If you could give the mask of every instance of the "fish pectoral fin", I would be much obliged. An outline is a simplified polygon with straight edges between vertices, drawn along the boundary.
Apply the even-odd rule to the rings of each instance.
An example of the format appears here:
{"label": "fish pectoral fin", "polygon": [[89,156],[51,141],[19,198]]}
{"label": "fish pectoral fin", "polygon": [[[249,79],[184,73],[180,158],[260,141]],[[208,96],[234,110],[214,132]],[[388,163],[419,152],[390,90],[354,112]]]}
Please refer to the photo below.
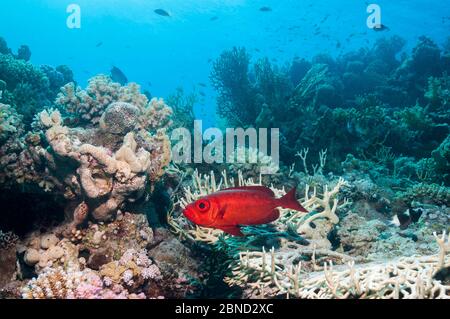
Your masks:
{"label": "fish pectoral fin", "polygon": [[222,206],[218,213],[218,214],[217,218],[219,219],[223,219],[225,214],[227,210],[227,206],[226,204]]}
{"label": "fish pectoral fin", "polygon": [[239,227],[237,226],[223,226],[225,227],[220,227],[220,229],[229,234],[236,236],[243,237],[244,235],[241,231]]}

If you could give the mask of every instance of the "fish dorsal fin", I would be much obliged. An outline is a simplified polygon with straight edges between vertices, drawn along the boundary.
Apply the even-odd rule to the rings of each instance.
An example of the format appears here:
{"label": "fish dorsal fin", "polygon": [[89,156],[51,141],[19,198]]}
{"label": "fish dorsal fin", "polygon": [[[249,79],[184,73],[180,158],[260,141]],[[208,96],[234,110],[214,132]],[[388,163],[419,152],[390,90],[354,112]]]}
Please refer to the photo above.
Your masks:
{"label": "fish dorsal fin", "polygon": [[269,188],[265,186],[259,186],[255,185],[257,186],[247,186],[233,187],[220,190],[218,191],[220,192],[225,191],[236,190],[251,191],[255,191],[263,193],[273,197],[275,196],[274,192]]}

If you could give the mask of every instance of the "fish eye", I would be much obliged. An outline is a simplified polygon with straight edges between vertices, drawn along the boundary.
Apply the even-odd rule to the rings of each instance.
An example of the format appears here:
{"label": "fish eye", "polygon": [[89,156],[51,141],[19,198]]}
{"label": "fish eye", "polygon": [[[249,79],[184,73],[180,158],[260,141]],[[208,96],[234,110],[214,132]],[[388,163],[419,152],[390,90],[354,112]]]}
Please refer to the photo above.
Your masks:
{"label": "fish eye", "polygon": [[197,203],[197,208],[202,212],[203,212],[207,211],[210,207],[210,206],[209,202],[205,200],[202,200]]}

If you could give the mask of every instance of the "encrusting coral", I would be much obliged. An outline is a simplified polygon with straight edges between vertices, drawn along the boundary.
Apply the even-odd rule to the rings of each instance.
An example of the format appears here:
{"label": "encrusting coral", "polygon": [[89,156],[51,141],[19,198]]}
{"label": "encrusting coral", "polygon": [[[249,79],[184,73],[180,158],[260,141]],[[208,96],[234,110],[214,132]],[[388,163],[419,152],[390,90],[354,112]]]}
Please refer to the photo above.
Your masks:
{"label": "encrusting coral", "polygon": [[[96,220],[110,220],[125,201],[134,202],[161,177],[170,160],[170,142],[166,134],[166,129],[170,123],[171,109],[161,100],[154,99],[149,102],[145,95],[139,93],[139,87],[133,83],[124,88],[102,76],[91,79],[87,92],[78,90],[79,98],[68,93],[73,84],[66,85],[57,102],[69,112],[76,112],[71,119],[65,118],[59,110],[47,109],[36,115],[33,125],[34,131],[27,134],[22,143],[22,150],[8,165],[5,178],[14,179],[19,183],[35,183],[47,191],[60,192],[67,200],[83,205]],[[70,125],[78,115],[80,125],[83,120],[93,120],[86,128]]]}
{"label": "encrusting coral", "polygon": [[192,290],[189,279],[198,277],[197,266],[185,247],[168,232],[161,232],[157,240],[144,215],[120,212],[115,221],[110,223],[89,223],[88,227],[83,228],[66,235],[64,224],[54,228],[52,233],[32,233],[20,246],[18,252],[25,264],[19,259],[17,274],[25,275],[30,265],[34,271],[30,280],[20,283],[20,292],[25,299],[72,299],[118,299],[182,297]]}

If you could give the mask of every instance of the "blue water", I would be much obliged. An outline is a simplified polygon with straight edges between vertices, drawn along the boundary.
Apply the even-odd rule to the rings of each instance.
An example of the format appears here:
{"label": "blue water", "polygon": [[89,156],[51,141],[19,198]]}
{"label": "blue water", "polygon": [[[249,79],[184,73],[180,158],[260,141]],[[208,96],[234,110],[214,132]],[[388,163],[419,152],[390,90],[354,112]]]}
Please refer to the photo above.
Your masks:
{"label": "blue water", "polygon": [[[197,116],[214,123],[214,92],[211,87],[203,88],[198,86],[199,82],[208,84],[212,60],[216,59],[223,50],[235,46],[245,46],[255,58],[266,55],[280,65],[296,56],[308,58],[318,53],[326,52],[336,56],[352,49],[371,45],[378,37],[385,36],[387,32],[375,32],[366,28],[367,2],[362,0],[338,0],[320,1],[310,0],[256,1],[234,0],[221,1],[217,0],[94,0],[63,1],[59,0],[2,0],[0,11],[0,32],[13,50],[22,44],[29,45],[33,53],[31,62],[35,64],[69,65],[74,72],[76,80],[83,86],[89,78],[99,73],[108,73],[112,65],[120,67],[131,81],[136,81],[155,96],[165,97],[181,86],[188,92],[196,90],[204,93],[205,97],[196,107]],[[390,35],[397,34],[406,39],[408,44],[404,49],[409,51],[420,35],[427,35],[441,45],[448,35],[450,28],[450,19],[442,19],[450,16],[450,1],[424,0],[376,1],[382,7],[382,23],[390,27]],[[66,25],[66,7],[74,2],[81,7],[82,29],[69,29]],[[162,17],[153,12],[160,7],[167,10],[172,17]],[[258,11],[263,5],[272,8],[271,12]],[[316,24],[320,26],[321,34],[315,35]],[[342,45],[337,48],[338,41]]]}

